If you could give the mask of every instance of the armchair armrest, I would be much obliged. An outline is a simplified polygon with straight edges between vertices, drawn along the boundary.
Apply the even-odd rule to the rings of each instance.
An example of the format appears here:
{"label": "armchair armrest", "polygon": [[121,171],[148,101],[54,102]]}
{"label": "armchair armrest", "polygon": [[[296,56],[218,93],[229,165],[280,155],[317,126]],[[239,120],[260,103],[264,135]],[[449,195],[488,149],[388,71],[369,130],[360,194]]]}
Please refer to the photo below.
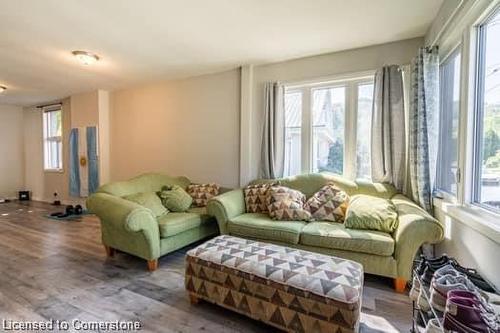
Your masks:
{"label": "armchair armrest", "polygon": [[420,207],[405,196],[398,194],[391,199],[395,205],[398,212],[399,224],[393,235],[395,242],[395,251],[394,256],[397,262],[398,276],[407,279],[411,278],[411,271],[414,258],[419,248],[425,243],[429,243],[433,244],[442,240],[444,232],[441,224],[433,217]]}
{"label": "armchair armrest", "polygon": [[245,213],[245,203],[244,198],[243,189],[236,189],[222,194],[209,200],[207,206],[207,210],[208,214],[216,217],[218,223],[220,234],[227,234],[227,223],[230,219],[242,214]]}
{"label": "armchair armrest", "polygon": [[154,259],[160,257],[160,237],[158,223],[152,212],[148,209],[140,205],[122,198],[105,193],[97,193],[90,196],[87,200],[87,207],[89,211],[95,214],[100,218],[102,227],[103,241],[106,245],[135,254],[146,259]]}

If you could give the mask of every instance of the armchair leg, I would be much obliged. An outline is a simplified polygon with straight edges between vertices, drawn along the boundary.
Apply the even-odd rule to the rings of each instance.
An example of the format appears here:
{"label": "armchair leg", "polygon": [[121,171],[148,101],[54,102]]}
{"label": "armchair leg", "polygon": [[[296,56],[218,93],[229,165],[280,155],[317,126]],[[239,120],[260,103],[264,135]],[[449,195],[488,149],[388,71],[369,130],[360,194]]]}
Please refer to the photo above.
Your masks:
{"label": "armchair leg", "polygon": [[156,260],[149,260],[147,261],[148,269],[151,272],[155,271],[158,267],[158,259],[154,259]]}
{"label": "armchair leg", "polygon": [[109,257],[113,257],[115,254],[115,249],[110,247],[106,245],[104,245],[105,251],[107,256]]}
{"label": "armchair leg", "polygon": [[406,288],[407,282],[407,280],[403,278],[395,278],[394,281],[394,287],[396,292],[399,293],[404,293]]}

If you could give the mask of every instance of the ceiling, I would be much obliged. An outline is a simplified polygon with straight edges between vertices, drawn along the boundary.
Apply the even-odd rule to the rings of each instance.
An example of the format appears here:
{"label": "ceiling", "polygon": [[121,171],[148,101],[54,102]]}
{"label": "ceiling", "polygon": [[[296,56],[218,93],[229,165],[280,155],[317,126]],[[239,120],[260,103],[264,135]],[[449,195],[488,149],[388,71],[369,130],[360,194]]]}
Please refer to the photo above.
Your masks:
{"label": "ceiling", "polygon": [[[43,0],[0,0],[0,84],[8,87],[7,91],[0,95],[0,104],[30,105],[68,96],[72,94],[97,89],[112,90],[158,80],[179,78],[231,69],[243,64],[259,64],[395,41],[424,35],[438,11],[442,0],[216,0]],[[71,50],[87,50],[97,54],[102,58],[95,66],[87,67],[80,65],[71,54]]]}

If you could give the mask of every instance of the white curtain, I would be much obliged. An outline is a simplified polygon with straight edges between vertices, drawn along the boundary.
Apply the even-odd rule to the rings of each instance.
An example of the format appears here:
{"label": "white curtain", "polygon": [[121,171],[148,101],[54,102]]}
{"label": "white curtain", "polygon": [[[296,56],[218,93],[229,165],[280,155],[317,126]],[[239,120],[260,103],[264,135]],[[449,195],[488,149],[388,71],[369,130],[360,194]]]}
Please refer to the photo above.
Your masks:
{"label": "white curtain", "polygon": [[371,149],[371,158],[372,180],[376,182],[392,183],[400,192],[404,191],[406,175],[406,153],[404,96],[402,70],[398,65],[391,65],[383,67],[377,71],[375,77],[374,96],[372,114]]}
{"label": "white curtain", "polygon": [[267,82],[264,88],[264,123],[262,139],[261,160],[261,169],[260,173],[262,178],[271,179],[283,177],[284,163],[284,148],[285,138],[284,134],[285,130],[284,111],[284,87],[280,84],[276,82]]}

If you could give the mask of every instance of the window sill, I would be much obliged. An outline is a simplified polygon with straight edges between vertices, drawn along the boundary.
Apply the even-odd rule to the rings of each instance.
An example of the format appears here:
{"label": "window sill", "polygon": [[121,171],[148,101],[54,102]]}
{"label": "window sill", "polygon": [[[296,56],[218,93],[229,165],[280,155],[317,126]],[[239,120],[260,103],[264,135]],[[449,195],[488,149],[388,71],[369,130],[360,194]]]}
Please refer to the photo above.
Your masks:
{"label": "window sill", "polygon": [[500,244],[500,216],[482,208],[470,205],[462,205],[455,203],[449,202],[443,199],[434,198],[434,207],[439,210],[445,215],[451,217],[453,220],[468,226],[497,243]]}

